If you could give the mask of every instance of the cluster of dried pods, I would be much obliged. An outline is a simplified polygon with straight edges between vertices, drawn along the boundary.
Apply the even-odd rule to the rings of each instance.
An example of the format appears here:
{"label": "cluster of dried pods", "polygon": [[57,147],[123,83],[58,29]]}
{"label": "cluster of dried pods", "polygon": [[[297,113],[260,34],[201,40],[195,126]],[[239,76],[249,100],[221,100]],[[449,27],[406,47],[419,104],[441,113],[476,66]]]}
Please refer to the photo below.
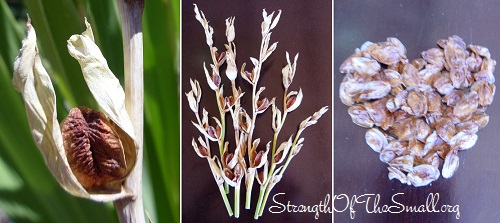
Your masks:
{"label": "cluster of dried pods", "polygon": [[[301,104],[303,96],[302,90],[296,91],[288,91],[295,76],[298,54],[294,57],[293,64],[288,53],[286,53],[287,65],[282,69],[284,90],[283,99],[283,111],[278,108],[274,98],[270,99],[261,96],[266,87],[258,87],[263,62],[273,53],[277,46],[277,42],[270,44],[271,31],[277,24],[281,14],[281,10],[274,18],[274,12],[268,15],[264,9],[262,15],[264,20],[261,26],[262,40],[258,59],[251,57],[253,68],[250,72],[245,69],[246,64],[242,64],[240,73],[242,78],[252,86],[252,92],[246,93],[236,86],[235,80],[238,76],[238,70],[236,64],[236,52],[234,24],[234,16],[226,19],[226,35],[227,39],[226,50],[219,54],[217,48],[213,46],[213,28],[209,26],[204,14],[194,4],[195,17],[205,30],[206,42],[209,47],[212,59],[211,72],[204,66],[205,75],[210,88],[214,91],[220,117],[214,117],[215,127],[209,124],[209,113],[203,107],[201,118],[199,105],[202,94],[202,90],[197,80],[190,80],[192,90],[186,93],[190,108],[194,113],[197,119],[191,123],[201,132],[202,136],[192,140],[192,145],[196,153],[207,160],[224,202],[229,215],[233,216],[233,211],[226,195],[229,191],[229,186],[234,187],[234,216],[239,217],[240,184],[245,176],[246,196],[245,208],[250,209],[251,195],[254,179],[260,184],[260,191],[254,217],[256,219],[263,214],[265,204],[271,190],[282,179],[284,172],[292,159],[298,154],[302,147],[304,139],[299,137],[307,127],[316,124],[318,120],[329,108],[324,107],[300,123],[297,133],[278,145],[278,135],[284,124],[288,113],[292,112]],[[264,113],[268,108],[272,109],[272,117],[273,140],[268,142],[263,150],[260,138],[253,139],[257,116]],[[223,86],[221,82],[220,68],[224,63],[228,64],[225,73],[231,84],[231,90],[232,96],[224,96]],[[235,142],[232,147],[225,137],[227,120],[225,116],[230,116],[234,130]],[[251,109],[246,110],[242,107],[241,99],[244,94],[251,98]],[[217,142],[219,150],[220,159],[211,153],[210,142]],[[267,159],[270,152],[270,160]]]}
{"label": "cluster of dried pods", "polygon": [[[345,76],[340,86],[339,93],[341,101],[350,107],[348,111],[354,123],[368,129],[365,136],[367,144],[375,151],[380,153],[380,160],[389,164],[389,179],[398,179],[402,183],[418,187],[427,185],[439,178],[440,174],[446,178],[452,177],[459,165],[458,151],[470,149],[478,139],[476,132],[488,124],[489,116],[484,112],[492,102],[495,91],[495,79],[493,75],[496,61],[490,58],[489,49],[475,45],[466,45],[460,37],[453,36],[437,42],[438,48],[432,48],[421,53],[422,57],[411,61],[406,58],[406,48],[397,38],[388,38],[386,42],[375,43],[366,42],[341,64],[340,70]],[[441,173],[438,169],[442,158],[444,162]]]}

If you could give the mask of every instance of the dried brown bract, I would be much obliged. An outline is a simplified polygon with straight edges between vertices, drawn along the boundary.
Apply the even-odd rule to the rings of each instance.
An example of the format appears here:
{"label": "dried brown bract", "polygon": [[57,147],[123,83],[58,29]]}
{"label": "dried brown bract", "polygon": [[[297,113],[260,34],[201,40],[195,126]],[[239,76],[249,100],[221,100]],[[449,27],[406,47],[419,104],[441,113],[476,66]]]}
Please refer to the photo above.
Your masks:
{"label": "dried brown bract", "polygon": [[[366,42],[341,64],[340,70],[345,76],[339,88],[341,101],[349,107],[348,112],[355,124],[368,129],[365,136],[366,142],[374,151],[379,152],[379,159],[389,165],[389,179],[397,179],[402,183],[418,187],[430,184],[442,174],[444,178],[451,178],[459,166],[458,151],[472,149],[478,138],[477,131],[485,127],[490,117],[484,112],[492,102],[496,90],[494,72],[496,61],[492,59],[488,48],[476,45],[467,45],[458,35],[437,41],[438,47],[423,51],[420,58],[409,61],[406,56],[406,49],[397,38],[388,38],[386,42],[375,43]],[[444,162],[441,174],[438,168],[442,159]]]}

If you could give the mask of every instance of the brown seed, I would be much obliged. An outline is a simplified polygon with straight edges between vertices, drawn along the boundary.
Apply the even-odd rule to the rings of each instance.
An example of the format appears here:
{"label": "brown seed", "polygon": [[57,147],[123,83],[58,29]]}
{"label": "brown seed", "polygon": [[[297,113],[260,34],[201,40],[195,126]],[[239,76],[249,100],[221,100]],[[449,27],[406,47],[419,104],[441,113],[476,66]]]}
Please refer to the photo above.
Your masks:
{"label": "brown seed", "polygon": [[125,158],[124,150],[116,129],[118,127],[104,116],[101,112],[84,107],[78,107],[71,110],[68,116],[62,123],[62,134],[68,162],[75,176],[85,189],[89,191],[103,191],[108,188],[109,184],[123,179],[127,174],[127,164]]}

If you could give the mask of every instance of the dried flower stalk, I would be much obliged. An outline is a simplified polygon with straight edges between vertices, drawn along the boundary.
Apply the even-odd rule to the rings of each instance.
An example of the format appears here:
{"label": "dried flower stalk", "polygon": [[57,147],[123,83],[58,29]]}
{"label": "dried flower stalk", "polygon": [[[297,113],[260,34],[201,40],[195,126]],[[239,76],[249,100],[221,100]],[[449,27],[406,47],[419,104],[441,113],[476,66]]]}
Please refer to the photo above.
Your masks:
{"label": "dried flower stalk", "polygon": [[[245,93],[235,84],[235,80],[238,76],[238,69],[236,63],[236,53],[234,17],[226,18],[226,35],[227,39],[226,50],[219,54],[217,48],[214,47],[212,38],[213,28],[209,26],[204,14],[198,8],[195,3],[194,9],[197,19],[205,30],[206,42],[209,47],[212,60],[210,73],[203,63],[205,74],[208,84],[215,94],[220,116],[219,118],[213,117],[216,126],[210,126],[208,113],[203,107],[201,118],[199,104],[202,93],[198,80],[190,80],[191,90],[186,95],[191,109],[195,114],[196,122],[192,122],[202,135],[196,141],[193,137],[192,144],[196,153],[201,157],[207,159],[230,216],[232,215],[232,210],[224,190],[222,185],[225,184],[235,188],[234,216],[239,218],[239,208],[240,188],[243,177],[245,175],[246,195],[245,209],[250,209],[251,192],[255,178],[260,183],[261,187],[254,218],[261,216],[268,196],[273,187],[281,180],[283,174],[293,157],[301,150],[304,139],[299,136],[307,127],[315,124],[318,120],[329,108],[324,107],[301,123],[295,135],[290,137],[278,147],[278,136],[288,114],[294,110],[301,104],[303,96],[302,90],[288,92],[296,72],[298,54],[294,57],[293,64],[287,51],[286,55],[287,65],[282,69],[284,90],[283,99],[283,112],[276,107],[275,100],[261,97],[265,87],[258,87],[262,65],[277,47],[277,42],[270,44],[271,30],[275,28],[281,15],[281,10],[274,18],[274,12],[268,15],[263,9],[263,21],[261,27],[262,39],[258,58],[249,57],[253,65],[251,72],[246,70],[246,64],[242,65],[239,72],[242,78],[252,86],[251,99],[251,114],[241,106],[241,98]],[[259,114],[264,113],[270,106],[273,111],[273,119],[271,125],[274,131],[273,140],[267,143],[266,150],[257,151],[261,138],[254,139],[255,122]],[[235,149],[230,149],[229,143],[225,138],[227,112],[233,122],[235,140]],[[221,82],[220,67],[225,61],[227,65],[225,74],[231,82],[231,96],[225,96]],[[220,159],[210,153],[210,141],[218,143]],[[270,163],[268,159],[268,155],[271,150]]]}

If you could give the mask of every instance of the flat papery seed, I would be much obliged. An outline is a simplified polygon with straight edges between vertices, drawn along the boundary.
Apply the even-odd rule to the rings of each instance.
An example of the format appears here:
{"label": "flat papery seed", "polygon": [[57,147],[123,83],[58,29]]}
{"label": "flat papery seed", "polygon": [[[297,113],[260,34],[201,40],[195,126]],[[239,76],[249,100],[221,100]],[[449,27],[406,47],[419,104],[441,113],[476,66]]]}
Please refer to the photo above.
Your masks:
{"label": "flat papery seed", "polygon": [[360,89],[359,98],[363,100],[368,100],[379,99],[385,97],[391,90],[391,86],[389,83],[382,81],[374,81],[362,84],[358,84],[358,89]]}
{"label": "flat papery seed", "polygon": [[445,95],[455,89],[449,77],[449,75],[448,76],[444,74],[448,74],[447,72],[442,72],[440,77],[435,80],[433,84],[433,85],[436,89],[441,95]]}
{"label": "flat papery seed", "polygon": [[389,163],[390,166],[406,172],[411,172],[413,168],[414,158],[412,155],[405,155],[403,156],[402,156],[395,158],[391,161]]}
{"label": "flat papery seed", "polygon": [[428,63],[436,65],[441,67],[444,66],[445,60],[444,54],[443,50],[436,48],[432,48],[430,49],[421,53],[422,56]]}
{"label": "flat papery seed", "polygon": [[456,129],[454,124],[446,118],[440,117],[442,118],[439,118],[436,124],[436,130],[438,135],[446,142],[450,142],[451,138],[456,134]]}
{"label": "flat papery seed", "polygon": [[409,145],[410,154],[414,156],[421,157],[425,154],[423,154],[425,144],[420,141],[416,140],[418,139],[413,139],[411,140],[410,140],[408,145]]}
{"label": "flat papery seed", "polygon": [[489,83],[481,80],[482,81],[477,81],[471,86],[470,90],[478,93],[479,105],[486,106],[490,105],[492,103],[494,94],[495,94],[496,89],[495,85]]}
{"label": "flat papery seed", "polygon": [[495,82],[495,78],[493,74],[486,71],[479,71],[475,73],[474,72],[473,76],[476,81],[485,81],[491,84],[494,84]]}
{"label": "flat papery seed", "polygon": [[422,78],[423,82],[423,84],[430,86],[439,78],[441,74],[440,73],[442,68],[432,64],[428,64],[425,69],[419,71],[418,75]]}
{"label": "flat papery seed", "polygon": [[475,112],[479,104],[479,100],[478,93],[474,91],[470,91],[472,92],[467,93],[455,106],[453,109],[453,112],[456,116],[461,117],[465,117],[470,115],[474,112]]}
{"label": "flat papery seed", "polygon": [[351,60],[354,70],[358,73],[364,76],[373,76],[377,74],[381,69],[381,67],[379,63],[375,60],[369,58],[359,57],[352,57]]}
{"label": "flat papery seed", "polygon": [[360,105],[354,105],[348,109],[348,112],[351,117],[353,122],[358,125],[362,127],[369,128],[373,127],[374,123],[372,119],[370,117],[364,106]]}
{"label": "flat papery seed", "polygon": [[415,59],[411,61],[411,63],[418,71],[419,69],[419,71],[423,69],[427,63],[427,61],[423,58],[417,58],[419,59]]}
{"label": "flat papery seed", "polygon": [[397,47],[389,45],[385,45],[381,46],[375,47],[375,49],[370,52],[370,54],[373,58],[374,59],[383,64],[389,65],[398,63],[400,61],[405,58],[404,52],[400,52],[402,51]]}
{"label": "flat papery seed", "polygon": [[479,130],[483,128],[488,124],[489,120],[489,115],[483,112],[477,112],[472,115],[471,120],[472,121],[477,125]]}
{"label": "flat papery seed", "polygon": [[440,170],[431,165],[425,164],[424,165],[420,165],[413,167],[413,171],[409,173],[408,174],[407,176],[412,185],[416,187],[425,186],[438,179],[440,175]]}
{"label": "flat papery seed", "polygon": [[484,71],[493,74],[495,69],[496,64],[496,60],[490,59],[483,59],[483,61],[481,65],[480,71]]}
{"label": "flat papery seed", "polygon": [[387,139],[384,134],[377,129],[375,128],[373,128],[366,131],[365,138],[366,142],[375,152],[379,152],[388,144]]}
{"label": "flat papery seed", "polygon": [[434,91],[426,91],[425,90],[424,95],[427,99],[427,113],[438,114],[438,115],[442,114],[442,102],[441,104],[442,98],[439,93],[438,93]]}
{"label": "flat papery seed", "polygon": [[393,151],[398,156],[400,156],[407,151],[408,147],[408,141],[392,140],[394,141],[390,141],[385,148],[386,149]]}
{"label": "flat papery seed", "polygon": [[443,159],[445,159],[446,155],[452,150],[452,147],[448,144],[445,143],[440,145],[437,148],[437,152],[435,153],[439,154],[437,155]]}
{"label": "flat papery seed", "polygon": [[449,106],[455,106],[465,95],[463,91],[457,90],[452,90],[452,91],[445,95],[442,99],[443,103],[444,102]]}
{"label": "flat papery seed", "polygon": [[375,125],[382,127],[382,129],[387,130],[393,123],[394,118],[392,117],[391,113],[387,110],[386,105],[388,98],[384,98],[379,100],[368,103],[368,102],[364,104],[364,106],[370,117],[373,121]]}
{"label": "flat papery seed", "polygon": [[382,79],[387,82],[392,86],[390,87],[395,87],[400,85],[402,84],[401,75],[397,71],[390,69],[385,69],[382,74],[383,78]]}
{"label": "flat papery seed", "polygon": [[470,134],[477,133],[479,129],[477,124],[472,121],[468,121],[468,122],[459,123],[455,125],[458,132],[464,132],[468,134]]}
{"label": "flat papery seed", "polygon": [[406,184],[411,185],[411,184],[405,174],[400,170],[396,168],[389,166],[388,168],[389,172],[388,177],[390,180],[397,179],[403,184]]}
{"label": "flat papery seed", "polygon": [[84,107],[78,107],[71,110],[68,116],[61,125],[65,151],[68,161],[73,173],[78,180],[87,191],[93,192],[111,193],[121,189],[116,187],[110,188],[110,185],[125,178],[127,174],[127,165],[123,146],[117,131],[113,128],[118,128],[100,112]]}
{"label": "flat papery seed", "polygon": [[473,147],[477,141],[478,137],[475,133],[470,133],[462,132],[463,131],[459,132],[454,136],[452,137],[450,141],[450,145],[454,148],[458,148],[460,150],[464,150],[469,149]]}
{"label": "flat papery seed", "polygon": [[409,63],[404,66],[403,71],[401,74],[402,78],[402,81],[405,87],[409,88],[422,83],[422,81],[418,75],[418,70],[411,64]]}
{"label": "flat papery seed", "polygon": [[433,131],[426,139],[424,147],[423,154],[424,155],[428,154],[431,151],[433,151],[438,150],[434,148],[439,145],[444,143],[444,141],[438,136],[436,131]]}
{"label": "flat papery seed", "polygon": [[339,96],[342,102],[343,103],[348,106],[352,106],[355,103],[353,98],[349,95],[348,95],[346,91],[346,87],[347,77],[345,77],[343,82],[340,84],[339,89]]}
{"label": "flat papery seed", "polygon": [[382,149],[379,155],[379,159],[383,162],[388,163],[393,160],[396,156],[394,150],[388,149],[387,147],[383,149]]}
{"label": "flat papery seed", "polygon": [[468,45],[467,48],[473,52],[483,57],[490,59],[490,53],[488,48],[476,45]]}
{"label": "flat papery seed", "polygon": [[406,101],[406,105],[412,110],[406,111],[409,113],[414,115],[418,117],[420,117],[426,114],[427,112],[427,99],[422,92],[418,91],[410,91],[408,95],[408,97]]}
{"label": "flat papery seed", "polygon": [[447,154],[445,159],[444,162],[442,170],[442,176],[445,178],[451,178],[454,174],[457,169],[458,169],[459,165],[459,158],[456,152],[456,150],[452,150]]}
{"label": "flat papery seed", "polygon": [[478,55],[474,53],[471,53],[466,59],[467,69],[472,72],[476,72],[480,71],[480,70],[482,63],[482,58]]}

